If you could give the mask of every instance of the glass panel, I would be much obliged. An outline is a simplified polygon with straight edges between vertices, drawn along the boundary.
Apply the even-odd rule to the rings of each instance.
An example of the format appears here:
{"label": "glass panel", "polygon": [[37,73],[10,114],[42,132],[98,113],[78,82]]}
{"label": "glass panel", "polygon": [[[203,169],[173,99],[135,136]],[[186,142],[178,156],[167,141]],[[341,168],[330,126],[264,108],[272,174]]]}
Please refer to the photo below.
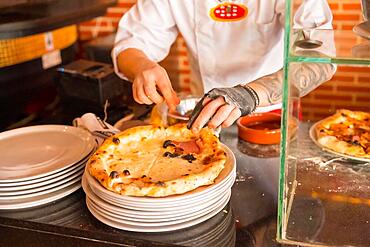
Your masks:
{"label": "glass panel", "polygon": [[[283,243],[298,244],[304,246],[368,246],[370,239],[370,158],[356,159],[325,149],[318,143],[315,128],[317,121],[334,114],[337,109],[360,110],[370,112],[370,67],[362,67],[334,66],[327,64],[290,63],[288,69],[289,97],[284,99],[288,104],[286,126],[289,126],[291,121],[297,121],[297,133],[288,128],[287,132],[290,137],[286,139],[286,152],[282,159],[285,184],[284,199],[280,208],[282,215],[281,233]],[[302,98],[299,107],[295,107],[298,101],[296,88],[303,88],[303,78],[316,79],[321,77],[307,76],[306,68],[311,68],[310,72],[319,69],[323,70],[320,74],[325,72],[334,74],[331,80],[322,84],[313,91]],[[369,135],[370,131],[365,129],[361,134],[361,138]],[[348,134],[349,142],[359,134]]]}
{"label": "glass panel", "polygon": [[[326,4],[326,1],[291,0],[292,11],[291,18],[289,18],[289,26],[291,33],[289,59],[291,61],[299,61],[328,63],[351,64],[370,64],[370,44],[368,40],[370,39],[370,22],[365,22],[366,11],[361,11],[361,0],[351,3],[341,3],[338,1],[329,1],[330,4]],[[291,14],[287,13],[288,17]],[[334,30],[327,30],[332,28]]]}
{"label": "glass panel", "polygon": [[[322,148],[317,140],[315,129],[316,122],[335,113],[339,109],[345,109],[370,112],[370,50],[369,35],[370,23],[364,21],[368,15],[363,7],[361,13],[361,3],[370,3],[366,0],[350,3],[329,1],[330,5],[325,5],[326,1],[286,0],[285,66],[282,133],[279,210],[279,222],[278,238],[281,242],[305,246],[368,246],[370,239],[370,159],[354,159]],[[304,89],[313,80],[328,82],[322,84],[318,83],[315,90],[310,93]],[[329,30],[331,11],[334,17],[332,22],[334,30]],[[306,95],[299,101],[297,90]],[[352,135],[350,139],[357,139],[358,135]],[[364,135],[368,135],[370,130],[364,130]]]}
{"label": "glass panel", "polygon": [[283,201],[281,201],[280,210],[283,211],[283,215],[279,214],[279,223],[283,229],[279,234],[285,239],[286,228],[288,223],[288,218],[286,217],[289,213],[289,209],[292,203],[294,195],[296,176],[296,160],[293,155],[297,152],[298,145],[296,135],[298,129],[298,125],[300,103],[299,98],[298,92],[296,88],[293,84],[288,84],[286,88],[286,92],[285,97],[287,97],[287,103],[284,107],[283,118],[283,136],[282,141],[283,145],[281,149],[282,156],[281,157],[282,164],[285,164],[285,167],[282,167],[280,176],[284,181],[283,187],[280,187],[281,193],[284,189],[284,191],[282,195]]}
{"label": "glass panel", "polygon": [[370,43],[366,40],[355,35],[352,31],[328,30],[317,30],[311,31],[311,37],[316,41],[322,41],[322,46],[316,49],[303,49],[297,46],[296,44],[303,40],[303,34],[304,30],[300,29],[293,31],[293,35],[290,55],[290,60],[295,61],[321,62],[324,63],[337,63],[366,64],[370,64]]}

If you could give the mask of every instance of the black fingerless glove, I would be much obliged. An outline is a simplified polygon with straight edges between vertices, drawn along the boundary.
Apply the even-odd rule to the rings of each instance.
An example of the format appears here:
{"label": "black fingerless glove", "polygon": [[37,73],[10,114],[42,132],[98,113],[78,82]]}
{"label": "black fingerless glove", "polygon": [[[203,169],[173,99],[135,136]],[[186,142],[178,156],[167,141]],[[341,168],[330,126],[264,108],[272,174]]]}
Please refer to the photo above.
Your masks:
{"label": "black fingerless glove", "polygon": [[232,105],[240,109],[242,116],[248,115],[254,111],[259,104],[259,98],[257,94],[251,87],[239,85],[231,88],[216,88],[211,90],[201,98],[201,99],[197,104],[194,109],[192,115],[189,120],[187,126],[190,129],[196,118],[197,118],[203,107],[203,102],[206,97],[213,99],[215,99],[222,96],[227,104]]}
{"label": "black fingerless glove", "polygon": [[240,109],[242,116],[247,115],[251,113],[255,110],[259,103],[259,99],[257,94],[251,87],[239,85],[231,88],[216,88],[209,91],[204,97],[208,97],[214,99],[219,98],[217,97],[223,96],[226,103],[235,106]]}

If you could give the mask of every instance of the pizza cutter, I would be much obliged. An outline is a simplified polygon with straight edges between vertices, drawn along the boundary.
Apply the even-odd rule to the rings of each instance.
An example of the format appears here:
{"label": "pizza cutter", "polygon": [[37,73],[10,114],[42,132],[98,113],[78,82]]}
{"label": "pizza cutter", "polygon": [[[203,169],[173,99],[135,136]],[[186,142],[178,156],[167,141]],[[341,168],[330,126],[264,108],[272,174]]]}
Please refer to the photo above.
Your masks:
{"label": "pizza cutter", "polygon": [[187,128],[190,129],[199,115],[203,108],[203,103],[205,99],[208,95],[209,94],[205,94],[198,102],[193,110],[191,115],[187,124]]}
{"label": "pizza cutter", "polygon": [[[192,112],[192,113],[187,124],[187,128],[190,129],[191,129],[192,126],[202,110],[204,106],[203,103],[204,101],[207,97],[213,99],[217,99],[215,98],[222,96],[220,95],[214,94],[216,95],[212,95],[208,93],[207,93],[199,100],[194,109]],[[218,135],[221,130],[221,126],[218,126],[215,130],[215,131]]]}
{"label": "pizza cutter", "polygon": [[[206,93],[196,105],[193,111],[187,124],[187,128],[190,129],[199,115],[203,108],[203,103],[206,97],[209,97],[208,93],[207,95]],[[221,131],[221,126],[218,126],[214,131],[215,134],[218,138]]]}

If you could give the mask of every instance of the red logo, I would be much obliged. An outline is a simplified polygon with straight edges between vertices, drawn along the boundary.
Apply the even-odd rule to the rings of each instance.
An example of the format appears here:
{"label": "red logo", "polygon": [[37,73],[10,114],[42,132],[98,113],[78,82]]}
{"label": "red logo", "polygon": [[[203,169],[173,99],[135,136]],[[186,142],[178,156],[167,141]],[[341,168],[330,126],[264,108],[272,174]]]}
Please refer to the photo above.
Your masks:
{"label": "red logo", "polygon": [[210,15],[213,20],[218,21],[226,22],[237,21],[246,18],[246,17],[248,13],[248,9],[245,5],[232,3],[223,3],[218,5],[210,10]]}

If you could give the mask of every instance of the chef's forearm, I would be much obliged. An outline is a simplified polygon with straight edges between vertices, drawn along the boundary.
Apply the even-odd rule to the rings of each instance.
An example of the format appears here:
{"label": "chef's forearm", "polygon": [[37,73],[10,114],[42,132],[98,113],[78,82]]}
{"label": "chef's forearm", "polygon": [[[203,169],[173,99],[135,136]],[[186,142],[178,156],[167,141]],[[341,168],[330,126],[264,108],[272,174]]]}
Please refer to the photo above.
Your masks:
{"label": "chef's forearm", "polygon": [[265,106],[280,103],[282,98],[282,81],[283,83],[282,76],[282,70],[281,70],[277,72],[260,78],[252,82],[247,84],[250,87],[256,92],[259,98],[259,106]]}
{"label": "chef's forearm", "polygon": [[130,49],[126,49],[119,53],[117,57],[117,64],[119,71],[123,74],[131,81],[133,81],[137,75],[147,68],[153,67],[157,64],[155,62],[150,60],[142,51],[134,48],[128,48]]}
{"label": "chef's forearm", "polygon": [[323,83],[330,80],[334,74],[336,70],[336,66],[332,64],[306,63],[298,63],[292,64],[289,68],[289,75],[290,79],[294,84],[299,93],[299,96],[302,97],[306,95],[319,86]]}
{"label": "chef's forearm", "polygon": [[[298,92],[300,97],[303,97],[320,85],[325,82],[331,79],[336,69],[334,65],[330,64],[324,64],[299,63],[293,64],[289,67],[289,74],[290,80],[294,85]],[[279,71],[270,75],[262,77],[248,84],[251,87],[255,90],[259,97],[260,102],[259,106],[265,106],[280,103],[282,99],[283,86],[283,73],[281,69]]]}

